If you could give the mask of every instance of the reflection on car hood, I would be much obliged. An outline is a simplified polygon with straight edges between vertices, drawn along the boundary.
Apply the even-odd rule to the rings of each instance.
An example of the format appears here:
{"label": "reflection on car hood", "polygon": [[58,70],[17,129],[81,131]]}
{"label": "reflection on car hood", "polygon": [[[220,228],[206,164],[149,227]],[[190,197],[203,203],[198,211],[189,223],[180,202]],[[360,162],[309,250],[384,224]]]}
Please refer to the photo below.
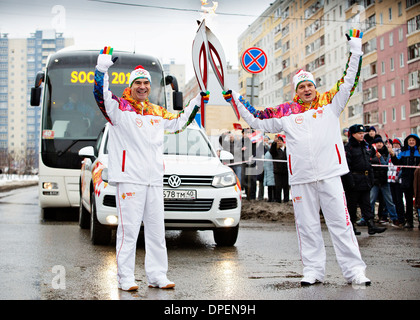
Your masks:
{"label": "reflection on car hood", "polygon": [[213,157],[192,156],[170,155],[164,155],[165,174],[193,175],[211,176],[231,171],[231,169],[220,162],[219,158]]}

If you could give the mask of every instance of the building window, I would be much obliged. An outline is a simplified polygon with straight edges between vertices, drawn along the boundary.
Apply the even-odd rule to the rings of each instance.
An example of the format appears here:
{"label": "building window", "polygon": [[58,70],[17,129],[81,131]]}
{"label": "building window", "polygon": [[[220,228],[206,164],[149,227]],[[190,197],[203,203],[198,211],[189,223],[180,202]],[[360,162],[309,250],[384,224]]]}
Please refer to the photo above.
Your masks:
{"label": "building window", "polygon": [[405,81],[403,78],[400,82],[401,88],[400,93],[403,94],[405,93]]}
{"label": "building window", "polygon": [[417,31],[420,30],[420,15],[417,15],[417,16],[407,21],[407,33],[409,34]]}
{"label": "building window", "polygon": [[406,108],[404,104],[402,107],[401,105],[401,120],[406,120]]}
{"label": "building window", "polygon": [[394,108],[392,108],[392,122],[396,122],[396,109]]}
{"label": "building window", "polygon": [[389,45],[390,47],[393,46],[393,35],[392,31],[389,35]]}
{"label": "building window", "polygon": [[391,97],[394,97],[395,95],[395,83],[391,83],[391,88],[390,86],[391,90]]}
{"label": "building window", "polygon": [[390,71],[394,71],[394,58],[390,58]]}
{"label": "building window", "polygon": [[386,87],[384,86],[382,86],[382,99],[386,99]]}
{"label": "building window", "polygon": [[418,98],[410,100],[410,114],[415,114],[419,112],[420,112],[420,98]]}
{"label": "building window", "polygon": [[382,61],[381,64],[381,74],[385,74],[385,62]]}
{"label": "building window", "polygon": [[404,66],[404,53],[400,53],[400,68],[403,68]]}
{"label": "building window", "polygon": [[408,47],[408,61],[414,59],[419,58],[420,56],[420,43],[417,43]]}
{"label": "building window", "polygon": [[419,70],[409,73],[409,74],[408,81],[409,79],[408,87],[409,91],[411,89],[415,89],[419,88]]}

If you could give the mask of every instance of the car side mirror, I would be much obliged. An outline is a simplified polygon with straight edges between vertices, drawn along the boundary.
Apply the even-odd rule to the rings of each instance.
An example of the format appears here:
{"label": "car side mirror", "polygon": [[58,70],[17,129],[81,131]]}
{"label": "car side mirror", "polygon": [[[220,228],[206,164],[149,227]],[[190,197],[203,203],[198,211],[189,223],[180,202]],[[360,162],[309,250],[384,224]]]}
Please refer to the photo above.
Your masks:
{"label": "car side mirror", "polygon": [[78,153],[80,157],[84,158],[88,158],[92,160],[92,161],[96,158],[94,148],[93,146],[87,146],[81,149],[80,149]]}

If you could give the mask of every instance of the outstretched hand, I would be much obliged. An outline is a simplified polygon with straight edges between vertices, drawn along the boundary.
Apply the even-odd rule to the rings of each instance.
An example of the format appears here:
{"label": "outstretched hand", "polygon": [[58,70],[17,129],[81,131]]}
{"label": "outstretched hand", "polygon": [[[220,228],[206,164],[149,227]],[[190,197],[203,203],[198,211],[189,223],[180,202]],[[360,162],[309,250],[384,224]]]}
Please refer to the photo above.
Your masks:
{"label": "outstretched hand", "polygon": [[349,43],[350,48],[350,52],[357,54],[363,54],[362,49],[362,41],[361,41],[363,34],[364,33],[359,30],[355,29],[350,29],[348,35],[346,32],[346,36]]}
{"label": "outstretched hand", "polygon": [[113,48],[109,47],[103,47],[105,48],[101,50],[97,60],[97,64],[96,68],[100,71],[106,73],[109,68],[110,67],[117,61],[118,57],[112,57],[113,52]]}

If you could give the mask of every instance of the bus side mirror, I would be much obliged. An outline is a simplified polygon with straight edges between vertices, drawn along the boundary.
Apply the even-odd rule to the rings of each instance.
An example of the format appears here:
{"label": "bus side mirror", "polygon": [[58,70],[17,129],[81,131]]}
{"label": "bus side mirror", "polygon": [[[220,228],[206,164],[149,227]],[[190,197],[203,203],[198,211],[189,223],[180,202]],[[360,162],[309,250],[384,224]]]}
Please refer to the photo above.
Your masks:
{"label": "bus side mirror", "polygon": [[183,93],[181,92],[173,92],[173,109],[176,110],[183,110]]}
{"label": "bus side mirror", "polygon": [[44,83],[44,77],[45,75],[43,71],[41,71],[37,73],[35,83],[35,87],[31,88],[31,97],[30,102],[31,106],[38,106],[40,105],[40,101],[42,90],[41,85],[43,81]]}
{"label": "bus side mirror", "polygon": [[173,109],[176,110],[183,110],[183,96],[182,92],[179,92],[179,88],[178,85],[177,80],[174,76],[170,75],[169,75],[165,77],[165,85],[169,85],[170,84],[173,91]]}
{"label": "bus side mirror", "polygon": [[31,94],[30,105],[33,106],[39,106],[40,104],[40,99],[42,90],[41,87],[36,87],[38,88],[31,88]]}

